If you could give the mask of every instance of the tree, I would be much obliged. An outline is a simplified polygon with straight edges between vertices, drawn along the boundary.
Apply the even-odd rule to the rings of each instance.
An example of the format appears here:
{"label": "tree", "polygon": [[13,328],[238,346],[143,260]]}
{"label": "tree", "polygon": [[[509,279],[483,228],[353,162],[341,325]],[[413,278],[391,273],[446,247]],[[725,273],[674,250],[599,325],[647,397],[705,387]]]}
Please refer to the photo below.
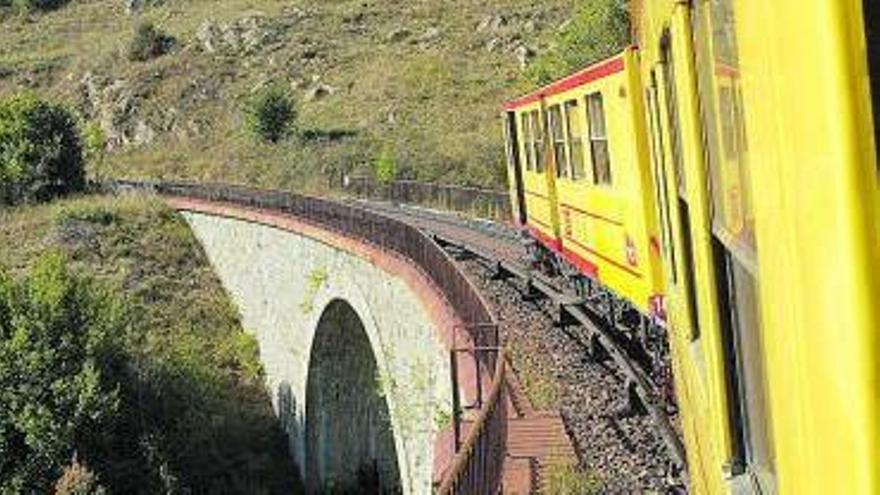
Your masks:
{"label": "tree", "polygon": [[571,21],[560,33],[555,47],[538,58],[528,69],[526,75],[534,84],[543,85],[616,53],[628,45],[631,41],[630,15],[627,0],[596,0],[588,2],[582,2],[576,11]]}
{"label": "tree", "polygon": [[247,129],[253,134],[266,141],[273,143],[277,143],[291,134],[293,130],[293,123],[296,117],[296,109],[293,99],[285,87],[279,84],[272,84],[257,92],[248,103],[245,110],[246,117],[245,121]]}
{"label": "tree", "polygon": [[107,430],[105,422],[112,417],[118,406],[117,393],[105,377],[110,349],[108,336],[122,324],[114,305],[94,285],[69,273],[64,258],[58,254],[48,254],[39,259],[24,279],[16,281],[0,270],[0,493],[46,492],[58,477],[64,465],[80,450],[87,451],[100,443],[101,432]]}
{"label": "tree", "polygon": [[138,25],[128,48],[128,56],[129,60],[143,62],[163,55],[169,52],[173,47],[175,42],[174,38],[166,34],[150,22],[143,22]]}
{"label": "tree", "polygon": [[85,172],[81,141],[74,119],[70,112],[61,106],[46,102],[29,93],[23,93],[0,101],[0,203],[15,204],[23,202],[42,201],[81,190],[85,188]]}

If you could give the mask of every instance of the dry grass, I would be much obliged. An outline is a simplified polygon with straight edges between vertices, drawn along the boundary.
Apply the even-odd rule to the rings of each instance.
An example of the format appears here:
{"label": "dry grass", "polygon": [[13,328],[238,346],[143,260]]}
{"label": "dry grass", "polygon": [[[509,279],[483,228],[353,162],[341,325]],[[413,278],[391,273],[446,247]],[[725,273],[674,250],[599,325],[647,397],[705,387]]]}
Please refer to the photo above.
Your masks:
{"label": "dry grass", "polygon": [[[504,179],[499,104],[527,87],[512,51],[514,35],[533,47],[545,47],[576,2],[572,0],[554,0],[537,4],[520,0],[446,0],[402,2],[398,0],[339,0],[320,2],[273,0],[170,0],[135,17],[126,14],[119,0],[73,0],[65,9],[41,15],[0,17],[0,96],[28,87],[77,106],[81,98],[78,83],[87,72],[134,83],[140,96],[135,114],[158,129],[158,137],[152,145],[115,154],[93,173],[118,176],[182,177],[247,182],[294,188],[320,188],[328,178],[350,170],[364,170],[379,150],[390,146],[407,177],[502,187]],[[261,146],[241,134],[241,104],[255,87],[269,80],[308,83],[314,76],[337,89],[335,94],[316,101],[304,102],[305,88],[296,89],[300,102],[299,128],[325,135],[345,131],[339,139],[300,139],[277,146]],[[230,22],[258,12],[278,26],[280,40],[254,54],[231,57],[212,56],[195,49],[195,35],[203,21]],[[180,41],[177,52],[145,63],[129,63],[123,56],[135,25],[146,18]],[[503,13],[511,23],[496,32],[475,30],[484,17]],[[409,39],[394,43],[387,41],[388,32],[401,27],[411,31]],[[411,43],[433,26],[443,33],[431,43]],[[179,128],[171,133],[160,130],[173,107]],[[494,37],[509,41],[508,47],[491,52],[484,46]],[[534,32],[522,32],[520,26],[531,17],[538,16]],[[310,14],[298,21],[291,8],[299,6]],[[179,132],[191,122],[199,124],[194,132]]]}

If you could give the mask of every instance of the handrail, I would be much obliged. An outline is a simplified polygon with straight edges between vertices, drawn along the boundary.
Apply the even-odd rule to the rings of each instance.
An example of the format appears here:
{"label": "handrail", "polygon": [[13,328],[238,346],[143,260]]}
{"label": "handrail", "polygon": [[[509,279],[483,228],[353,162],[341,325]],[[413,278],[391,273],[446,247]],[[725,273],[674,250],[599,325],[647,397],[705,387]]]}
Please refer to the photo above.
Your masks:
{"label": "handrail", "polygon": [[504,395],[504,383],[506,383],[506,368],[503,351],[497,360],[493,381],[493,387],[484,405],[476,419],[461,449],[456,455],[450,468],[445,475],[438,491],[439,495],[456,494],[484,494],[493,495],[500,492],[504,458],[506,454],[507,422],[507,401]]}
{"label": "handrail", "polygon": [[[110,190],[116,192],[128,189],[144,190],[162,195],[227,202],[253,207],[278,210],[295,216],[307,223],[378,246],[403,256],[424,272],[434,283],[469,329],[474,329],[470,335],[475,348],[486,347],[485,334],[476,329],[497,324],[480,292],[458,268],[444,249],[432,238],[407,223],[349,204],[277,190],[263,190],[238,185],[173,182],[155,182],[118,180],[108,184]],[[495,495],[501,491],[503,466],[506,455],[507,423],[506,376],[503,352],[476,353],[486,370],[493,370],[493,379],[490,390],[460,450],[456,454],[440,485],[439,494],[464,494]]]}

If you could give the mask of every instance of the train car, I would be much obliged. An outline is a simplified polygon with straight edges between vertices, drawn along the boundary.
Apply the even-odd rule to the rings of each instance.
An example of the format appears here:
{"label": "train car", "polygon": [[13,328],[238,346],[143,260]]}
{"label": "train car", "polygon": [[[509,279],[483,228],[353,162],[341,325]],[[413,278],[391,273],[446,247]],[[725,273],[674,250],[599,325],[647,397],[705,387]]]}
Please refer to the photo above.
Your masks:
{"label": "train car", "polygon": [[644,90],[661,231],[668,329],[693,493],[880,494],[880,174],[873,112],[877,111],[878,2],[850,0],[694,0],[633,2]]}
{"label": "train car", "polygon": [[512,193],[517,219],[560,265],[594,283],[598,283],[643,315],[662,317],[662,284],[657,220],[653,213],[655,207],[636,48],[628,48],[619,54],[506,104],[506,127]]}

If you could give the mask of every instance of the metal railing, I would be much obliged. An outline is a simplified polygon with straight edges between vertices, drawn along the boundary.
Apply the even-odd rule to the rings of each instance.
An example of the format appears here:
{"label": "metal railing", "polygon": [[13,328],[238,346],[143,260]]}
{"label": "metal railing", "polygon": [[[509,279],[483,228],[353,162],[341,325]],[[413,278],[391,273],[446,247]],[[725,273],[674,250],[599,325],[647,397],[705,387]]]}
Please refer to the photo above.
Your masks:
{"label": "metal railing", "polygon": [[231,203],[258,208],[275,210],[290,214],[304,222],[381,248],[402,256],[424,272],[442,293],[469,331],[476,358],[493,376],[487,399],[481,401],[480,408],[464,441],[443,478],[439,494],[479,494],[494,495],[501,490],[503,466],[506,454],[507,411],[505,361],[496,339],[494,352],[479,352],[487,345],[485,328],[497,325],[480,293],[461,272],[443,248],[431,238],[409,224],[349,204],[282,191],[262,190],[236,185],[166,182],[115,181],[109,185],[114,192],[129,189],[145,190],[162,195]]}
{"label": "metal railing", "polygon": [[399,180],[386,184],[379,183],[370,177],[364,176],[349,176],[343,182],[343,191],[360,198],[418,205],[462,213],[469,216],[494,220],[509,220],[511,216],[511,205],[509,195],[506,191],[464,186],[421,182],[409,180]]}

